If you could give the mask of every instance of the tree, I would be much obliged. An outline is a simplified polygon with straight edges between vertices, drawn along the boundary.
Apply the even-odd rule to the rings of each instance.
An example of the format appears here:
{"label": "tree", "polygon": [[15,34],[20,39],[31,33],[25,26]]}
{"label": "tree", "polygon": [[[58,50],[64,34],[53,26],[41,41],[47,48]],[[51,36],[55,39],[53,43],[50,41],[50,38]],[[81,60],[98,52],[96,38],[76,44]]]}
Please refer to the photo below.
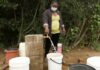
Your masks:
{"label": "tree", "polygon": [[[4,44],[5,46],[9,46],[18,45],[19,42],[24,41],[24,36],[28,34],[33,34],[42,33],[42,14],[45,9],[49,7],[50,7],[50,0],[43,0],[45,1],[39,0],[0,0],[0,44]],[[65,45],[75,47],[80,44],[83,45],[89,45],[91,46],[93,41],[97,40],[98,42],[100,40],[100,36],[99,31],[100,31],[99,27],[100,25],[100,21],[98,20],[96,20],[100,18],[100,17],[97,16],[100,16],[100,10],[97,9],[100,9],[100,1],[98,0],[59,0],[60,5],[61,3],[60,10],[62,13],[63,20],[66,26],[66,28],[67,32],[65,37],[61,41],[65,43]],[[97,39],[98,37],[98,40]]]}

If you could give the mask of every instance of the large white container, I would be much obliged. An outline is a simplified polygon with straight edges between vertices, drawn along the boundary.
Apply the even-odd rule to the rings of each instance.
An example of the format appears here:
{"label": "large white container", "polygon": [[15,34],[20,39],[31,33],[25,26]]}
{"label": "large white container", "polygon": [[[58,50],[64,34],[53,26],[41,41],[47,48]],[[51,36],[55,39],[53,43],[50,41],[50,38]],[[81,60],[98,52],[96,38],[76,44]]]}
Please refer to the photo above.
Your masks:
{"label": "large white container", "polygon": [[87,65],[88,65],[96,69],[96,70],[100,70],[100,56],[93,56],[95,57],[91,57],[87,59]]}
{"label": "large white container", "polygon": [[9,70],[29,70],[30,59],[27,57],[18,57],[14,58],[11,58],[13,59],[9,60]]}
{"label": "large white container", "polygon": [[62,63],[63,55],[60,53],[50,53],[47,55],[48,63],[48,70],[62,70]]}
{"label": "large white container", "polygon": [[26,51],[25,42],[21,42],[20,44],[19,42],[19,56],[24,57],[26,56]]}

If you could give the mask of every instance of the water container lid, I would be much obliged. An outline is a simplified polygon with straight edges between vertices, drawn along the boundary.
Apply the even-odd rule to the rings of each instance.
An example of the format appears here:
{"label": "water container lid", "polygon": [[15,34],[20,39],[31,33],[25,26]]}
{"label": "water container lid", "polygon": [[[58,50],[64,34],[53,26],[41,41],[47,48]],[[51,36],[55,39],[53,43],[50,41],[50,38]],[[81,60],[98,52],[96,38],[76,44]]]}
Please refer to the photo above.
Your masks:
{"label": "water container lid", "polygon": [[72,64],[69,66],[69,70],[96,70],[94,68],[88,65],[84,64]]}
{"label": "water container lid", "polygon": [[20,44],[19,42],[19,46],[25,46],[25,42],[21,42]]}
{"label": "water container lid", "polygon": [[[19,50],[20,50],[23,48],[25,48],[25,42],[21,42],[20,44],[19,42]],[[24,50],[26,49],[23,49]]]}
{"label": "water container lid", "polygon": [[27,57],[16,57],[9,60],[9,66],[12,66],[20,64],[20,65],[23,64],[30,64],[30,59]]}
{"label": "water container lid", "polygon": [[58,47],[62,47],[62,43],[58,43],[57,45]]}
{"label": "water container lid", "polygon": [[93,56],[95,57],[91,57],[87,59],[87,64],[93,67],[99,67],[100,69],[100,56]]}
{"label": "water container lid", "polygon": [[64,56],[60,53],[51,53],[47,54],[47,59],[51,59],[49,58],[56,59],[62,59],[63,57]]}

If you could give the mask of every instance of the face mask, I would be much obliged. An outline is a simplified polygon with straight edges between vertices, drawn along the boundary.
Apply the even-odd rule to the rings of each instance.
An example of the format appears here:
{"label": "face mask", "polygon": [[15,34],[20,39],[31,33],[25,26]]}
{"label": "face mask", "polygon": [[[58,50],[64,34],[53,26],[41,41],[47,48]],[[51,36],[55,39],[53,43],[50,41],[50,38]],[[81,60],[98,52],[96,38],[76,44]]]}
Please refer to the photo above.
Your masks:
{"label": "face mask", "polygon": [[53,11],[56,11],[58,9],[55,7],[51,7],[52,12]]}

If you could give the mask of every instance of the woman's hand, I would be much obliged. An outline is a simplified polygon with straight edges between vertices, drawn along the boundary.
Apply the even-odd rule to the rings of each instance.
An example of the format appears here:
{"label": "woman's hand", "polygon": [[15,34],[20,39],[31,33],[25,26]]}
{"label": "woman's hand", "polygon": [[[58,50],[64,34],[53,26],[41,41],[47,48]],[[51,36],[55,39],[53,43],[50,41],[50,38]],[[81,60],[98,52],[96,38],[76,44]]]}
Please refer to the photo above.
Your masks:
{"label": "woman's hand", "polygon": [[66,32],[65,27],[66,26],[62,25],[61,34],[65,36]]}
{"label": "woman's hand", "polygon": [[63,33],[65,36],[66,32],[65,28],[63,28],[63,29]]}
{"label": "woman's hand", "polygon": [[49,34],[49,28],[48,23],[46,23],[43,25],[45,34]]}
{"label": "woman's hand", "polygon": [[47,34],[49,34],[49,28],[47,27],[46,26],[44,32]]}

